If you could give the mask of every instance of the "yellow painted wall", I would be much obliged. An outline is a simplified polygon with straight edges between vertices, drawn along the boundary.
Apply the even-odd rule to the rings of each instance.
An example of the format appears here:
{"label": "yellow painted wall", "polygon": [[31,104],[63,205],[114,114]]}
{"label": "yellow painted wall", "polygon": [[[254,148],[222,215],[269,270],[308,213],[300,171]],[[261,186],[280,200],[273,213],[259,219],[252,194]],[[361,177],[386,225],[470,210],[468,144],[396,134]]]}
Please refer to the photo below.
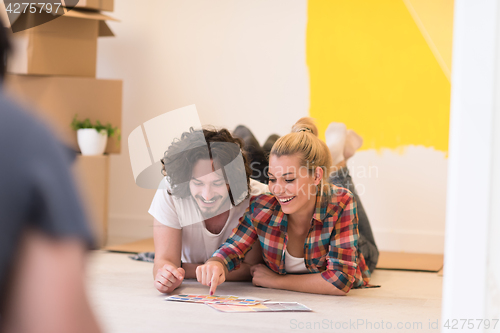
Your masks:
{"label": "yellow painted wall", "polygon": [[453,29],[453,18],[454,0],[403,0],[408,10],[416,24],[419,28],[422,34],[449,81],[451,80],[452,41]]}
{"label": "yellow painted wall", "polygon": [[319,130],[322,134],[331,121],[342,122],[364,137],[363,149],[400,148],[410,145],[421,145],[447,152],[450,102],[450,83],[403,0],[360,0],[352,1],[328,0],[309,0],[306,48],[310,79],[310,115],[317,119]]}

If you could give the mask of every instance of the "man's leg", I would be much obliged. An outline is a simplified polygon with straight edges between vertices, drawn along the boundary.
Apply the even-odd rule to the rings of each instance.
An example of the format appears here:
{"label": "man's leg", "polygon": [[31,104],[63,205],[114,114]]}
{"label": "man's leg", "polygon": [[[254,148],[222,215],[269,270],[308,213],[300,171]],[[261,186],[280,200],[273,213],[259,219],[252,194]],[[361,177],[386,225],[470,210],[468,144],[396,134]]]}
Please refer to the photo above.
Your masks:
{"label": "man's leg", "polygon": [[336,172],[331,175],[330,182],[335,185],[341,187],[346,188],[352,192],[357,203],[358,223],[358,227],[360,236],[358,242],[358,248],[363,255],[371,273],[373,272],[378,261],[379,252],[377,248],[368,218],[361,201],[357,193],[348,169],[345,165],[339,168]]}
{"label": "man's leg", "polygon": [[246,126],[240,125],[233,131],[233,135],[241,139],[244,143],[244,148],[247,154],[252,172],[251,178],[266,184],[268,183],[268,178],[265,172],[268,165],[267,157],[264,151],[250,130]]}
{"label": "man's leg", "polygon": [[352,192],[357,203],[358,223],[358,227],[360,236],[358,242],[358,247],[360,251],[364,256],[367,264],[371,272],[373,272],[378,261],[379,253],[373,235],[367,214],[357,193],[345,161],[354,155],[355,151],[361,147],[363,142],[363,138],[353,131],[346,128],[345,124],[332,122],[328,127],[325,133],[326,142],[329,148],[335,165],[337,165],[337,170],[330,176],[330,182],[338,186],[349,189]]}
{"label": "man's leg", "polygon": [[276,134],[273,134],[269,136],[266,141],[262,147],[266,155],[266,157],[268,157],[272,148],[274,144],[280,137],[280,136]]}

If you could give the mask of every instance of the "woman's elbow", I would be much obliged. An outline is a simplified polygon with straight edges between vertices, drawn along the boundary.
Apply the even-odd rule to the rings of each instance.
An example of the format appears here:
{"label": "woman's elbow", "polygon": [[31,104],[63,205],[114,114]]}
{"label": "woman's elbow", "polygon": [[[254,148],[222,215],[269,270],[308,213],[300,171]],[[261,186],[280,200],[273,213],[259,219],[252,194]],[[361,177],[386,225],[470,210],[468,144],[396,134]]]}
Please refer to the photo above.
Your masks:
{"label": "woman's elbow", "polygon": [[323,280],[321,284],[321,288],[324,292],[323,293],[328,295],[341,296],[346,296],[351,287],[349,276],[348,277],[346,284],[340,283],[339,279],[336,279],[335,276],[336,275],[334,271],[326,271],[320,274]]}
{"label": "woman's elbow", "polygon": [[332,288],[328,294],[335,296],[346,296],[347,294],[347,292],[343,292],[345,291],[339,289],[332,285],[331,288],[332,286]]}
{"label": "woman's elbow", "polygon": [[337,289],[336,292],[336,296],[346,296],[347,294],[348,293],[341,290]]}
{"label": "woman's elbow", "polygon": [[325,282],[322,287],[322,294],[337,296],[346,296],[347,294],[348,293],[340,289],[333,284],[327,281],[323,281]]}

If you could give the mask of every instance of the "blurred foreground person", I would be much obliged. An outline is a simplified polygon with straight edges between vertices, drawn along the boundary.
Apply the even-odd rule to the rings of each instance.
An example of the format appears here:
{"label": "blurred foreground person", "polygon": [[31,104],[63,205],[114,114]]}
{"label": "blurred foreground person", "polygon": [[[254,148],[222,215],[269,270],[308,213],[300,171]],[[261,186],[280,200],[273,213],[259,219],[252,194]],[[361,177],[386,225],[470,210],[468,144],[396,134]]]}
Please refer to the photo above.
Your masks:
{"label": "blurred foreground person", "polygon": [[[84,281],[85,252],[92,244],[92,238],[76,193],[70,170],[71,158],[66,149],[50,134],[48,130],[18,106],[6,98],[0,87],[0,332],[35,332],[39,333],[100,332],[99,328],[88,303],[85,291]],[[9,46],[3,25],[0,21],[0,76],[2,82],[5,74],[5,61]]]}

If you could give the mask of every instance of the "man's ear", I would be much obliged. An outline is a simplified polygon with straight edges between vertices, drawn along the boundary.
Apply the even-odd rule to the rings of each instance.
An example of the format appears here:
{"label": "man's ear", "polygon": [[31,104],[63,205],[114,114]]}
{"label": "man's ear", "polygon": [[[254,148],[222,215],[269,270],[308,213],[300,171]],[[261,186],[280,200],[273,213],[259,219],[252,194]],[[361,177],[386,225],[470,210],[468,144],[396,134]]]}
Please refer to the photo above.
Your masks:
{"label": "man's ear", "polygon": [[322,167],[316,167],[314,175],[315,176],[315,180],[314,181],[315,185],[319,185],[321,182],[321,181],[323,178],[324,171]]}

